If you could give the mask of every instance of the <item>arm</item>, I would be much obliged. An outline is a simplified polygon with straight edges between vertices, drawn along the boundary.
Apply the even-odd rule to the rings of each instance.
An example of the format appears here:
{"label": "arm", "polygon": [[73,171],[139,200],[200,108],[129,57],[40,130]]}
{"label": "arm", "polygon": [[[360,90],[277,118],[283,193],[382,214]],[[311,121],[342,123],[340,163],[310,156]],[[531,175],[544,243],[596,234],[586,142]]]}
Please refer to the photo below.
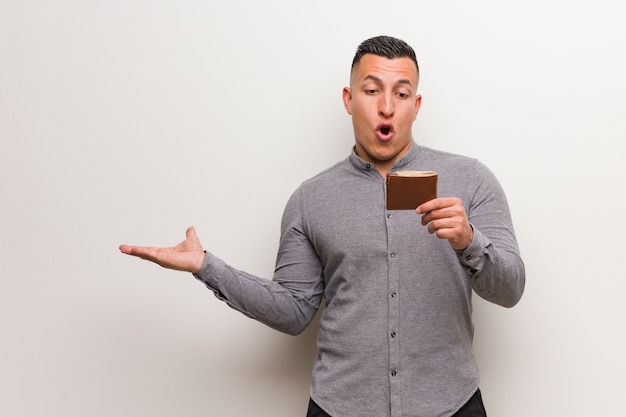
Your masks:
{"label": "arm", "polygon": [[297,191],[289,201],[283,214],[280,243],[273,280],[263,279],[231,267],[209,252],[196,277],[207,285],[219,299],[226,301],[229,306],[277,330],[293,335],[301,333],[310,323],[318,309],[323,295],[324,283],[321,263],[306,234],[301,215],[299,192]]}
{"label": "arm", "polygon": [[521,299],[525,284],[525,268],[519,252],[506,197],[499,183],[490,171],[481,164],[477,163],[474,174],[477,185],[466,208],[460,198],[443,198],[432,200],[417,208],[417,213],[422,215],[422,224],[427,226],[430,233],[434,233],[440,238],[448,240],[472,283],[474,290],[484,299],[506,307],[512,307]]}
{"label": "arm", "polygon": [[233,268],[209,252],[205,253],[193,227],[187,228],[187,239],[174,247],[168,248],[161,248],[121,245],[120,250],[124,253],[154,262],[166,268],[191,272],[220,298],[233,308],[277,330],[293,335],[301,333],[308,325],[313,318],[320,304],[324,288],[321,264],[301,226],[299,204],[293,196],[284,213],[280,245],[274,278],[272,281]]}

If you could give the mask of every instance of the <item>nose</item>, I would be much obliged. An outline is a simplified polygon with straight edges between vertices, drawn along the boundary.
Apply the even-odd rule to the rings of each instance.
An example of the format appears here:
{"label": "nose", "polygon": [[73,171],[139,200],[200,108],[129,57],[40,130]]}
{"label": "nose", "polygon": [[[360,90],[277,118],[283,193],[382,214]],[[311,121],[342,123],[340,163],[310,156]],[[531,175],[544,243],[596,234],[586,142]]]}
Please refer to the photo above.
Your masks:
{"label": "nose", "polygon": [[379,115],[383,117],[388,118],[392,117],[394,113],[394,105],[393,98],[391,94],[381,94],[379,101]]}

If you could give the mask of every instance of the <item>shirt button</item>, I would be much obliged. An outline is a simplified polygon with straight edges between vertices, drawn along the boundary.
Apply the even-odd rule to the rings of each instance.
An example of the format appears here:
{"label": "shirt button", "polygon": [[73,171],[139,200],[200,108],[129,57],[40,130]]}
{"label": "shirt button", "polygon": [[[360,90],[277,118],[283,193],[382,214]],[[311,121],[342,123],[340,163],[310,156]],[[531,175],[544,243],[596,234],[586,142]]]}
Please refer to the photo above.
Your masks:
{"label": "shirt button", "polygon": [[396,292],[392,292],[391,294],[391,298],[395,298],[397,297],[397,293]]}
{"label": "shirt button", "polygon": [[392,338],[395,338],[397,334],[395,333],[397,332],[392,332],[391,335]]}
{"label": "shirt button", "polygon": [[387,213],[387,218],[390,219],[392,218],[392,214],[390,212],[388,215]]}
{"label": "shirt button", "polygon": [[398,376],[397,375],[397,371],[393,370],[391,372],[391,376],[394,377]]}
{"label": "shirt button", "polygon": [[465,259],[469,261],[471,258],[470,254],[469,256],[468,254]]}
{"label": "shirt button", "polygon": [[394,253],[392,253],[390,254],[391,258],[395,258],[396,254]]}
{"label": "shirt button", "polygon": [[366,164],[366,168],[369,169],[371,168],[371,165],[370,164]]}

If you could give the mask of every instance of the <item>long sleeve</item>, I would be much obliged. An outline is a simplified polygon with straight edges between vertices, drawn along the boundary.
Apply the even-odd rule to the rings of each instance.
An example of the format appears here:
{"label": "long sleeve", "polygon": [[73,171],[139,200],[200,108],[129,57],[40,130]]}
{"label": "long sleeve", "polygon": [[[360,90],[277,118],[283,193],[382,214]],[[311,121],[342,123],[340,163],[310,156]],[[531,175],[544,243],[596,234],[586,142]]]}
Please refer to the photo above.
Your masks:
{"label": "long sleeve", "polygon": [[207,251],[203,265],[195,276],[214,292],[216,296],[233,308],[279,331],[294,335],[301,333],[312,320],[320,304],[324,288],[321,263],[303,230],[301,216],[300,201],[297,191],[287,204],[282,221],[280,246],[273,280],[258,277],[232,267]]}
{"label": "long sleeve", "polygon": [[474,230],[474,240],[466,250],[457,253],[459,260],[470,277],[474,291],[486,300],[505,307],[512,307],[519,301],[523,293],[525,284],[525,269],[524,264],[520,256],[508,204],[504,192],[494,175],[480,163],[476,162],[476,181],[478,185],[467,209],[469,220]]}

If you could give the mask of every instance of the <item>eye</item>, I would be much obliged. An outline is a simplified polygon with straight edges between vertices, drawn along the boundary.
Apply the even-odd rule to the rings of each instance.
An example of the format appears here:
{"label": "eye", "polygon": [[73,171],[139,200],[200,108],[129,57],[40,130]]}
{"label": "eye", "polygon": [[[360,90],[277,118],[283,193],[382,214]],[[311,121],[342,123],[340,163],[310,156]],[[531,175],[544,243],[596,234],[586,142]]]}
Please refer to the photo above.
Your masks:
{"label": "eye", "polygon": [[365,89],[365,93],[369,95],[372,95],[377,93],[377,90],[375,89]]}
{"label": "eye", "polygon": [[410,96],[406,93],[399,93],[397,94],[400,98],[405,99],[403,98],[407,98]]}

